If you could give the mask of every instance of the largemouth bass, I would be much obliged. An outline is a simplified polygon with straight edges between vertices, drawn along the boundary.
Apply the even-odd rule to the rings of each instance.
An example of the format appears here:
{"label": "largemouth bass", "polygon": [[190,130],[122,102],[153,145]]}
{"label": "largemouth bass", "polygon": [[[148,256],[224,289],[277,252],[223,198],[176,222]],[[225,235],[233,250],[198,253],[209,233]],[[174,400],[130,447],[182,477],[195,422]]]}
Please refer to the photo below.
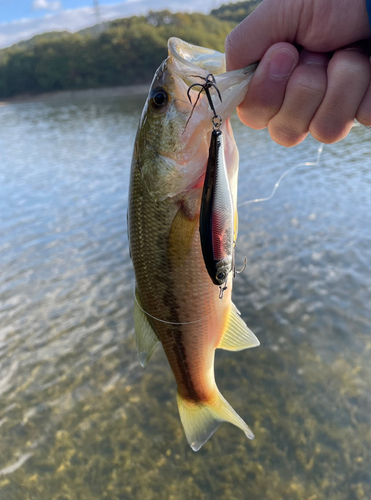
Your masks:
{"label": "largemouth bass", "polygon": [[[213,96],[213,102],[218,115],[222,118],[223,148],[234,213],[233,219],[235,239],[237,235],[237,193],[238,153],[229,120],[230,115],[243,99],[255,66],[226,73],[224,55],[212,50],[191,45],[176,38],[171,38],[168,43],[169,55],[156,72],[141,117],[135,142],[130,183],[128,221],[130,248],[136,279],[134,314],[136,341],[141,365],[145,366],[160,340],[175,377],[178,389],[177,398],[180,416],[189,445],[196,451],[206,442],[224,420],[243,430],[248,438],[252,439],[254,435],[248,426],[221,395],[216,385],[214,375],[215,348],[237,351],[259,345],[259,341],[243,321],[231,300],[232,282],[230,278],[222,300],[206,269],[201,247],[199,230],[200,208],[212,130],[212,114],[206,98],[203,94],[194,109],[187,99],[187,89],[211,73],[222,96],[222,103]],[[198,93],[192,90],[196,99]]]}

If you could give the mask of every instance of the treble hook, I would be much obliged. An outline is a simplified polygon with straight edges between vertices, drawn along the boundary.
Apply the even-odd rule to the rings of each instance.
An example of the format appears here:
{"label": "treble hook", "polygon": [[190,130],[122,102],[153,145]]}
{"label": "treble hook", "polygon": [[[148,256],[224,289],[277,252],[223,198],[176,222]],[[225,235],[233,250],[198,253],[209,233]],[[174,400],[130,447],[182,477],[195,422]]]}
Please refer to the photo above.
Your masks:
{"label": "treble hook", "polygon": [[210,93],[210,89],[213,88],[217,91],[218,97],[222,103],[222,98],[219,90],[216,85],[216,81],[214,75],[210,73],[206,78],[199,76],[197,76],[205,81],[205,84],[199,83],[195,83],[190,86],[187,91],[187,95],[190,102],[192,105],[192,100],[190,94],[191,89],[197,86],[201,87],[196,101],[194,107],[196,106],[202,92],[203,90],[207,97],[210,107],[216,117],[217,115]]}
{"label": "treble hook", "polygon": [[223,299],[224,291],[228,289],[227,288],[226,284],[223,286],[219,286],[219,299]]}
{"label": "treble hook", "polygon": [[238,271],[237,272],[235,265],[233,270],[234,274],[233,276],[235,279],[236,274],[240,274],[241,273],[246,269],[247,263],[247,259],[245,256],[244,261],[244,263],[242,269]]}

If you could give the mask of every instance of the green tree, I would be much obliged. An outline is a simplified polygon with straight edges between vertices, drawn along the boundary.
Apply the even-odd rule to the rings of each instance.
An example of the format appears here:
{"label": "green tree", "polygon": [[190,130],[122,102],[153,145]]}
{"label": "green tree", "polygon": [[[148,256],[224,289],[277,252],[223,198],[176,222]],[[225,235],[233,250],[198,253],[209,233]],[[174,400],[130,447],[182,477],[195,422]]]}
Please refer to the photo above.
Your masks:
{"label": "green tree", "polygon": [[[0,97],[10,97],[18,94],[112,86],[150,82],[158,65],[167,57],[167,40],[174,35],[191,43],[223,51],[225,38],[236,24],[228,19],[228,10],[223,6],[210,15],[178,13],[174,14],[167,10],[159,12],[151,12],[146,16],[134,16],[105,23],[103,33],[93,27],[74,34],[53,32],[37,36],[6,49],[0,50]],[[259,0],[252,0],[241,4],[253,4]]]}

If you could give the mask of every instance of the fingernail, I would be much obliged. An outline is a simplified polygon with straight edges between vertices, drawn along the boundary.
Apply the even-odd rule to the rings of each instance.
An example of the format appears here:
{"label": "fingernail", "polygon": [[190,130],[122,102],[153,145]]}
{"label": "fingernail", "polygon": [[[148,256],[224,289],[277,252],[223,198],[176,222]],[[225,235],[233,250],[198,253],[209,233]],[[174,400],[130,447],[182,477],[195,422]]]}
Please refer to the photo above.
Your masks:
{"label": "fingernail", "polygon": [[296,58],[294,54],[289,50],[280,48],[282,49],[277,49],[272,52],[268,67],[268,70],[271,76],[278,78],[289,76],[294,68],[296,63]]}
{"label": "fingernail", "polygon": [[319,65],[325,65],[328,63],[329,59],[328,55],[324,53],[315,52],[311,52],[306,50],[302,50],[300,54],[300,60],[306,64]]}

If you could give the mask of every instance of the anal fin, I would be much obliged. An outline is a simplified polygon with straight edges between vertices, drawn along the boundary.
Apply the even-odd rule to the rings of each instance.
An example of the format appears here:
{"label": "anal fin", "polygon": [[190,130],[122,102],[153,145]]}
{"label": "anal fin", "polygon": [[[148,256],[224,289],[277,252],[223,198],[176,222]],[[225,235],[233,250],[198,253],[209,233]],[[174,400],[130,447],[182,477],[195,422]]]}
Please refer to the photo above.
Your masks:
{"label": "anal fin", "polygon": [[231,306],[229,318],[224,334],[217,348],[233,351],[237,351],[258,346],[261,344],[252,331],[248,328],[246,324],[242,319],[235,305],[232,302]]}
{"label": "anal fin", "polygon": [[147,364],[157,345],[159,340],[148,320],[147,316],[143,310],[137,290],[135,292],[134,315],[134,322],[136,342],[140,364],[144,368]]}

